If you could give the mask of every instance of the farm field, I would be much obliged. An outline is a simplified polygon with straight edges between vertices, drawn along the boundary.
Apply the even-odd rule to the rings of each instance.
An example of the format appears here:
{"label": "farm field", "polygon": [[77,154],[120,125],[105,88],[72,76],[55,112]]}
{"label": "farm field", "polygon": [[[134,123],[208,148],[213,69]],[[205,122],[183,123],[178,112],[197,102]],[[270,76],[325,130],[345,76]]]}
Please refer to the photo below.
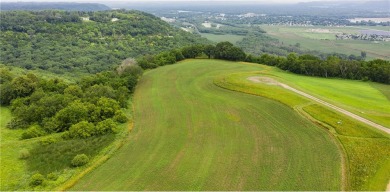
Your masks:
{"label": "farm field", "polygon": [[240,41],[246,36],[234,35],[229,34],[221,35],[217,35],[209,33],[201,33],[201,36],[206,38],[214,42],[219,42],[228,41],[234,44],[236,44],[236,42]]}
{"label": "farm field", "polygon": [[268,72],[275,76],[279,81],[291,84],[288,82],[295,82],[290,85],[326,101],[341,107],[360,116],[364,117],[370,120],[387,127],[390,127],[390,102],[389,95],[390,85],[376,83],[338,79],[329,79],[317,77],[311,77],[287,73],[281,70],[274,68]]}
{"label": "farm field", "polygon": [[[390,142],[389,135],[375,129],[328,108],[315,102],[303,99],[293,92],[279,86],[276,82],[282,82],[287,83],[292,86],[295,85],[295,81],[307,79],[308,85],[315,85],[319,82],[313,81],[308,77],[295,75],[295,80],[291,79],[287,81],[284,78],[287,73],[283,74],[275,75],[275,68],[269,67],[268,70],[246,73],[223,74],[215,79],[215,83],[219,86],[227,89],[261,96],[274,99],[283,103],[293,108],[298,112],[327,129],[339,140],[342,145],[346,155],[345,167],[347,171],[346,175],[348,179],[345,180],[346,189],[353,190],[384,190],[390,179],[390,175],[388,171],[390,166],[390,161],[388,158],[390,155]],[[342,87],[343,83],[353,83],[358,84],[360,83],[347,80],[341,81],[337,84]],[[387,85],[373,84],[382,89]],[[370,99],[368,98],[361,98],[361,104]],[[305,92],[314,95],[315,90],[312,92]],[[344,98],[347,94],[340,94]],[[325,82],[330,79],[321,79]],[[360,82],[363,87],[366,83]],[[377,92],[378,96],[383,93]],[[370,95],[376,94],[368,93]]]}
{"label": "farm field", "polygon": [[[224,89],[215,85],[214,80],[221,75],[240,72],[265,71],[270,68],[262,65],[238,63],[214,60],[187,60],[177,64],[158,68],[145,73],[138,85],[134,97],[134,128],[127,143],[107,162],[80,180],[71,190],[342,190],[342,153],[334,137],[325,129],[319,127],[286,105],[271,99]],[[306,100],[296,96],[292,102],[305,104]]]}
{"label": "farm field", "polygon": [[380,58],[385,59],[390,59],[390,54],[386,51],[390,49],[390,42],[379,42],[356,40],[336,40],[335,34],[340,33],[358,34],[360,30],[375,29],[383,29],[380,27],[375,28],[365,27],[360,28],[358,27],[327,27],[325,26],[321,27],[307,26],[309,27],[286,26],[280,26],[260,25],[267,33],[269,35],[287,44],[295,45],[296,43],[300,43],[300,46],[305,49],[316,50],[328,53],[336,52],[340,53],[349,54],[360,55],[361,51],[366,51],[368,59]]}

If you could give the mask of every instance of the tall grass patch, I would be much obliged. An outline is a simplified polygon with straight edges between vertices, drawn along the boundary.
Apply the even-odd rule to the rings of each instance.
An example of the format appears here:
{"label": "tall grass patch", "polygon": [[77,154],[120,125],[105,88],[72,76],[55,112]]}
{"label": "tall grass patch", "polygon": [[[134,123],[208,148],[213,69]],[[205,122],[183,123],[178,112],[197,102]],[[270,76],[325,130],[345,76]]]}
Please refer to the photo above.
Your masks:
{"label": "tall grass patch", "polygon": [[88,139],[75,139],[59,141],[48,145],[38,145],[30,150],[30,156],[27,161],[28,170],[32,172],[38,172],[45,175],[54,172],[63,170],[72,167],[71,162],[74,157],[79,154],[85,154],[92,157],[98,154],[100,150],[107,146],[115,139],[115,135],[111,134],[105,136],[86,138]]}

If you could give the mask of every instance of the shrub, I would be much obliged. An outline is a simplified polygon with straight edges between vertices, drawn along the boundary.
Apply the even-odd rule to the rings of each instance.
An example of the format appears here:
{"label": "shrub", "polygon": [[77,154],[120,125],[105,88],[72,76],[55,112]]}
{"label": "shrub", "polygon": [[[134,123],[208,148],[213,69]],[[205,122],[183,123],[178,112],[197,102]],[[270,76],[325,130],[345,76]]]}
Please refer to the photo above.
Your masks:
{"label": "shrub", "polygon": [[107,119],[105,120],[100,122],[96,125],[95,132],[96,135],[102,135],[108,133],[115,132],[116,124],[112,119]]}
{"label": "shrub", "polygon": [[30,157],[30,153],[27,149],[23,148],[24,149],[20,150],[19,155],[19,159],[26,159]]}
{"label": "shrub", "polygon": [[47,145],[57,142],[57,141],[58,140],[53,137],[47,137],[40,140],[40,142],[41,145]]}
{"label": "shrub", "polygon": [[61,138],[65,140],[70,139],[72,138],[69,131],[67,131],[63,132],[63,134],[61,136]]}
{"label": "shrub", "polygon": [[71,161],[72,166],[77,167],[82,166],[88,163],[89,159],[87,155],[83,154],[79,154],[77,155],[73,158],[72,163]]}
{"label": "shrub", "polygon": [[122,110],[117,110],[119,111],[116,111],[114,116],[114,120],[120,123],[126,123],[128,120],[127,116],[125,114]]}
{"label": "shrub", "polygon": [[47,176],[47,179],[54,181],[58,179],[58,175],[56,173],[52,172],[53,173],[49,173]]}
{"label": "shrub", "polygon": [[22,135],[22,139],[28,139],[42,136],[46,135],[46,133],[41,126],[37,125],[33,125],[29,127]]}
{"label": "shrub", "polygon": [[87,138],[93,135],[94,134],[94,130],[95,128],[93,123],[90,123],[86,121],[82,121],[78,123],[71,126],[69,130],[69,133],[72,138],[76,137],[77,138]]}
{"label": "shrub", "polygon": [[6,126],[7,128],[11,129],[24,128],[28,127],[28,124],[24,121],[16,118],[12,118],[10,121]]}
{"label": "shrub", "polygon": [[34,174],[31,178],[30,182],[30,186],[36,186],[41,185],[44,181],[45,180],[44,176],[38,173]]}

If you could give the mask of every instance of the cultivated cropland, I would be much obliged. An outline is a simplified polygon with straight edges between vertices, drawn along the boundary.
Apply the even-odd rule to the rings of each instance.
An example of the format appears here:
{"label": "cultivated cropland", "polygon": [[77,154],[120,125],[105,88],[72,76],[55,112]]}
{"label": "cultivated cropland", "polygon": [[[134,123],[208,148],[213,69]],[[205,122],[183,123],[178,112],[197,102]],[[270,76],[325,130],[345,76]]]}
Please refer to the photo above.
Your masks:
{"label": "cultivated cropland", "polygon": [[390,59],[390,39],[387,1],[319,1],[284,4],[271,4],[262,0],[252,1],[211,1],[192,2],[181,0],[173,2],[142,1],[69,2],[0,2],[0,191],[390,191]]}

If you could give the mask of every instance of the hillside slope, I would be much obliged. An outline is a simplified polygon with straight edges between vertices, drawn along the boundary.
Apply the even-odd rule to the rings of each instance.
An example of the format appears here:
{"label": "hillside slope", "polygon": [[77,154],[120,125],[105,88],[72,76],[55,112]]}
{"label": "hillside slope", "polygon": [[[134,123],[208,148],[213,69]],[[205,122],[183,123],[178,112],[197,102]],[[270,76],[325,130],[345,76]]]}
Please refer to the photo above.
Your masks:
{"label": "hillside slope", "polygon": [[318,127],[298,114],[292,109],[273,100],[226,90],[218,87],[213,82],[214,78],[219,75],[242,71],[264,70],[260,65],[247,65],[231,62],[212,60],[188,60],[177,64],[159,68],[145,73],[140,82],[134,96],[135,116],[135,127],[127,142],[110,160],[80,180],[71,190],[341,190],[341,157],[336,144],[325,130]]}
{"label": "hillside slope", "polygon": [[57,73],[72,72],[85,72],[94,73],[110,69],[114,66],[118,65],[123,60],[130,57],[136,57],[141,55],[158,53],[176,48],[193,44],[209,43],[207,40],[197,36],[172,27],[167,23],[152,15],[137,11],[126,11],[122,10],[110,11],[88,12],[70,12],[49,10],[36,12],[30,11],[11,11],[1,12],[0,35],[0,63],[31,69],[38,68]]}

